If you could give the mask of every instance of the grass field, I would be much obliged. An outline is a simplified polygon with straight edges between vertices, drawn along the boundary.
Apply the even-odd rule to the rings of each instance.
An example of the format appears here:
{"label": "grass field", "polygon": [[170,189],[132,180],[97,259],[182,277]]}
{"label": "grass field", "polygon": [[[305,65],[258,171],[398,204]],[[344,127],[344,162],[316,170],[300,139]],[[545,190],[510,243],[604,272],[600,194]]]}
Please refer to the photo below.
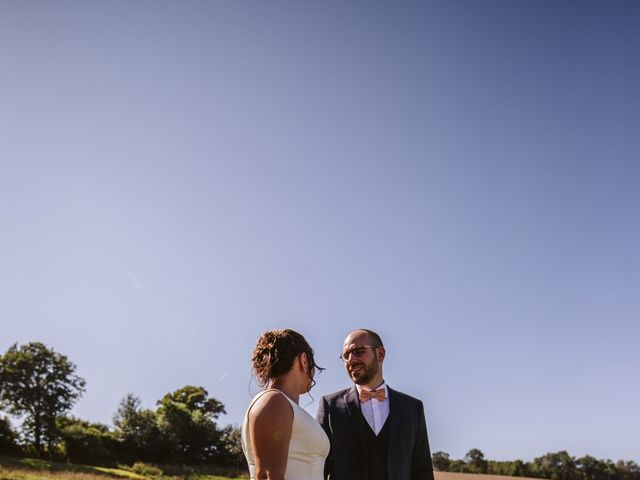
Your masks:
{"label": "grass field", "polygon": [[[0,480],[184,480],[234,480],[247,479],[247,477],[226,477],[203,474],[196,474],[172,476],[149,476],[141,475],[126,469],[109,468],[80,465],[24,458],[4,457],[0,455]],[[512,477],[492,475],[484,475],[444,472],[435,472],[435,480],[540,480],[526,477]]]}
{"label": "grass field", "polygon": [[121,468],[110,468],[80,465],[26,458],[20,458],[0,456],[0,480],[145,480],[149,479],[158,480],[238,480],[244,477],[227,477],[204,474],[189,474],[173,476],[168,475],[156,476],[146,476]]}

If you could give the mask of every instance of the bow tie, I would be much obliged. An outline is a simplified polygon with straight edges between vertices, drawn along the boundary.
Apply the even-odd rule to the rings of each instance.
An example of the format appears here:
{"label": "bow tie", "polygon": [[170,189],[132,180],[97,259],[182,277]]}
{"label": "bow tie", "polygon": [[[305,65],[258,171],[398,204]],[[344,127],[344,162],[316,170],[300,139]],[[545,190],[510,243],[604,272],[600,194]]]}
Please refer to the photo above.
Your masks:
{"label": "bow tie", "polygon": [[386,397],[386,392],[384,388],[378,390],[370,391],[363,388],[360,391],[360,400],[363,404],[368,401],[373,397],[379,401],[384,401]]}

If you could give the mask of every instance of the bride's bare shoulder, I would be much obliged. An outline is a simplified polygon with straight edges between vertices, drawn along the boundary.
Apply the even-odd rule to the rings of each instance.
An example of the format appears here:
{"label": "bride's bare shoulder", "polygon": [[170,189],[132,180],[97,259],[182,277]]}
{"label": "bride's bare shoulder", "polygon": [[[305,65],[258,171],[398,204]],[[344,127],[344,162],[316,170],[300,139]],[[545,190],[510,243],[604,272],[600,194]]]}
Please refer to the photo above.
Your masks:
{"label": "bride's bare shoulder", "polygon": [[254,402],[249,412],[249,419],[268,418],[272,418],[276,420],[279,418],[284,419],[289,418],[293,419],[293,410],[290,403],[283,393],[275,389],[270,389],[261,394],[259,398]]}

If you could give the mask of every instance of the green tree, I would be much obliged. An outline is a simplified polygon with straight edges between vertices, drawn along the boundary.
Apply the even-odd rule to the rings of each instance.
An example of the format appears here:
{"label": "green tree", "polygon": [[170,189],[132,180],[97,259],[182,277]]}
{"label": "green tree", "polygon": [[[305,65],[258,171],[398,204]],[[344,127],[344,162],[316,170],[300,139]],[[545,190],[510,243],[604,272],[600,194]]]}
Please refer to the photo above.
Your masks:
{"label": "green tree", "polygon": [[448,453],[441,451],[437,451],[432,454],[432,462],[435,470],[440,471],[447,471],[451,462],[450,456]]}
{"label": "green tree", "polygon": [[226,413],[224,405],[215,398],[208,398],[208,391],[202,387],[188,385],[166,395],[157,403],[161,408],[168,403],[182,404],[190,411],[194,412],[198,411],[210,418],[214,420],[221,414]]}
{"label": "green tree", "polygon": [[464,462],[469,466],[472,473],[477,473],[486,474],[488,469],[488,464],[484,457],[483,452],[476,448],[474,448],[467,453],[464,458]]}
{"label": "green tree", "polygon": [[509,461],[498,461],[488,460],[488,469],[487,473],[492,475],[496,475],[513,476],[514,467],[513,462]]}
{"label": "green tree", "polygon": [[241,438],[241,429],[230,425],[228,425],[221,430],[221,434],[219,442],[220,449],[217,461],[223,465],[241,468],[246,468],[246,460],[243,452]]}
{"label": "green tree", "polygon": [[129,393],[121,400],[113,419],[115,430],[114,434],[120,445],[122,460],[132,462],[140,460],[145,461],[153,461],[164,460],[169,450],[169,444],[163,435],[158,425],[156,413],[149,409],[143,409],[139,398],[133,394]]}
{"label": "green tree", "polygon": [[614,464],[610,461],[599,460],[591,456],[587,455],[576,460],[575,462],[577,471],[581,480],[615,480],[617,472]]}
{"label": "green tree", "polygon": [[548,453],[540,457],[534,458],[531,466],[532,472],[536,477],[558,480],[576,480],[577,476],[576,466],[574,458],[564,451],[553,453]]}
{"label": "green tree", "polygon": [[448,471],[450,472],[463,473],[471,473],[471,471],[469,467],[463,460],[457,459],[452,461],[449,465]]}
{"label": "green tree", "polygon": [[511,476],[522,477],[533,476],[529,473],[528,464],[521,460],[509,461],[496,461],[488,460],[488,469],[487,473],[492,475]]}
{"label": "green tree", "polygon": [[632,461],[626,461],[620,460],[615,465],[618,475],[621,480],[640,480],[640,466],[636,462]]}
{"label": "green tree", "polygon": [[190,462],[215,460],[220,454],[220,443],[221,433],[218,429],[215,421],[221,413],[226,413],[223,404],[214,398],[208,398],[208,392],[202,387],[188,385],[184,387],[166,395],[158,403],[157,417],[159,426],[165,437],[171,442],[174,460]]}
{"label": "green tree", "polygon": [[75,374],[76,367],[64,356],[38,342],[32,342],[18,348],[17,343],[10,347],[4,355],[0,357],[0,403],[12,414],[25,416],[21,429],[24,437],[32,441],[37,454],[42,455],[45,441],[51,453],[58,433],[56,419],[69,411],[85,390],[85,381]]}

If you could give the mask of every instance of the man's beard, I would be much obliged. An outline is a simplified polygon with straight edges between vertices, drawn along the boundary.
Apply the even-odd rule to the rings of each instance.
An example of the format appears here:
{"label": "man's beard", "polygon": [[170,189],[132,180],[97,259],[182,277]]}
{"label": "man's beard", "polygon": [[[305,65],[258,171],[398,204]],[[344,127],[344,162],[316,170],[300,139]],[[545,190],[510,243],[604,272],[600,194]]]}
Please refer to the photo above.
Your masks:
{"label": "man's beard", "polygon": [[379,365],[377,357],[375,357],[371,364],[367,365],[363,363],[356,364],[357,366],[361,366],[362,368],[358,373],[354,375],[349,372],[350,377],[356,384],[360,385],[369,383],[375,376],[378,372],[379,368]]}

